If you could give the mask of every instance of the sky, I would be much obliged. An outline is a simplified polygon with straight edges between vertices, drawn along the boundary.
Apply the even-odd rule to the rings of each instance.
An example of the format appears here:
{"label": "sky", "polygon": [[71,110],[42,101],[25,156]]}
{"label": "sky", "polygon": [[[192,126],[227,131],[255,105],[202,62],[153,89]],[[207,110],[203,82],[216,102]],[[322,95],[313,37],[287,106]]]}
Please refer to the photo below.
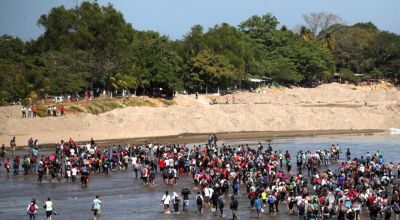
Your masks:
{"label": "sky", "polygon": [[[262,16],[267,13],[271,13],[277,18],[281,25],[286,25],[289,29],[293,29],[298,25],[303,24],[302,15],[312,12],[324,12],[338,14],[349,26],[359,22],[373,22],[379,29],[400,34],[400,0],[274,0],[150,0],[98,0],[99,5],[106,5],[110,2],[115,8],[123,13],[126,22],[131,23],[136,30],[150,30],[157,31],[163,35],[167,35],[173,40],[180,39],[189,32],[191,27],[197,24],[202,25],[205,30],[218,24],[225,23],[236,26],[254,15]],[[72,8],[83,0],[0,0],[0,35],[6,34],[18,37],[25,41],[39,37],[45,30],[36,24],[40,16],[49,12],[51,8],[63,5],[67,8]]]}

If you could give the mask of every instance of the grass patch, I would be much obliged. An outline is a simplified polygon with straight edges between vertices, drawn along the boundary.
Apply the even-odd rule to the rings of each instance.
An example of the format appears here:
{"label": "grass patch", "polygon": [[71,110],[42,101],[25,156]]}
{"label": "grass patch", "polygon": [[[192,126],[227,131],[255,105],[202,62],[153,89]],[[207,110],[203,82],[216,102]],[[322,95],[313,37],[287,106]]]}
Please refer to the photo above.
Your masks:
{"label": "grass patch", "polygon": [[176,104],[175,101],[170,100],[172,101],[168,100],[161,100],[162,103],[168,106],[171,106]]}
{"label": "grass patch", "polygon": [[129,100],[128,105],[134,107],[139,106],[137,107],[143,106],[156,107],[156,104],[148,100],[141,100],[135,99],[130,101]]}
{"label": "grass patch", "polygon": [[372,133],[368,133],[364,134],[364,136],[371,136],[375,134]]}
{"label": "grass patch", "polygon": [[78,107],[74,106],[70,106],[70,110],[71,109],[75,111],[82,112],[86,112]]}
{"label": "grass patch", "polygon": [[357,90],[357,88],[352,88],[352,90]]}
{"label": "grass patch", "polygon": [[99,111],[98,110],[93,108],[92,106],[88,106],[88,108],[91,113],[91,114],[95,114],[95,115],[99,114]]}
{"label": "grass patch", "polygon": [[112,110],[119,108],[121,108],[123,107],[115,103],[105,103],[103,104]]}
{"label": "grass patch", "polygon": [[99,108],[102,112],[102,113],[106,112],[106,111],[104,107],[104,106],[101,105],[97,103],[93,103],[95,106]]}
{"label": "grass patch", "polygon": [[271,138],[268,138],[267,137],[266,142],[271,142],[275,139]]}

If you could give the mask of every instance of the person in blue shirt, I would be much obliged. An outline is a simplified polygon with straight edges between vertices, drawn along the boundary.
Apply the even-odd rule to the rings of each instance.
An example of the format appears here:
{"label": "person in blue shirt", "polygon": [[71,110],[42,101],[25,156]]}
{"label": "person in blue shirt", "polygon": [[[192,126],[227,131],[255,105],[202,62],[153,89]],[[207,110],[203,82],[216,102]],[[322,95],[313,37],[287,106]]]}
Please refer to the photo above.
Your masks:
{"label": "person in blue shirt", "polygon": [[95,200],[94,200],[92,205],[92,209],[94,212],[94,220],[100,220],[100,216],[101,212],[100,205],[104,203],[105,199],[101,200],[100,201],[100,197],[101,196],[97,195]]}
{"label": "person in blue shirt", "polygon": [[379,156],[378,160],[379,162],[379,164],[383,164],[384,160],[382,156]]}
{"label": "person in blue shirt", "polygon": [[261,216],[261,212],[262,202],[260,198],[259,199],[259,195],[257,195],[255,201],[254,200],[255,207],[257,211],[258,217],[260,220]]}

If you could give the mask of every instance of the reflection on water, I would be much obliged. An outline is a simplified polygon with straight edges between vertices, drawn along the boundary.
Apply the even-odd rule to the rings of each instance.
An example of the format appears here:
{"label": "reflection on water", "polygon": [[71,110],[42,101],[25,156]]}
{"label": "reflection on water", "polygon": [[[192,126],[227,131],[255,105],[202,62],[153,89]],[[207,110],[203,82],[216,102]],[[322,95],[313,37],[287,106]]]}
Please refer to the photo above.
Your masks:
{"label": "reflection on water", "polygon": [[[184,219],[213,219],[220,218],[219,213],[212,212],[208,209],[201,215],[197,214],[194,196],[190,196],[190,205],[189,212],[167,215],[163,214],[163,208],[159,205],[162,195],[166,190],[179,193],[182,188],[187,187],[194,188],[191,176],[181,176],[177,187],[169,186],[160,186],[161,180],[160,176],[156,176],[156,188],[142,187],[140,179],[135,179],[131,168],[127,171],[117,171],[107,175],[95,174],[90,176],[90,181],[87,187],[83,187],[78,183],[49,183],[45,180],[41,183],[36,183],[36,175],[13,177],[6,179],[4,166],[0,174],[0,219],[27,219],[26,210],[31,198],[35,198],[38,202],[39,212],[37,219],[46,219],[41,202],[51,197],[59,214],[52,219],[92,219],[91,204],[97,194],[106,199],[102,207],[102,219],[171,219],[175,218]],[[308,150],[327,149],[333,144],[339,143],[342,149],[350,148],[353,156],[365,155],[367,151],[374,153],[378,150],[382,152],[386,162],[392,162],[397,164],[400,160],[400,135],[393,136],[377,134],[371,136],[357,136],[351,135],[307,137],[272,140],[272,145],[275,150],[289,151],[292,157],[300,150]],[[256,212],[250,209],[250,204],[247,198],[245,189],[241,188],[239,192],[239,219],[245,219],[256,218]],[[248,144],[255,147],[260,142],[266,144],[266,140],[238,140],[224,143],[235,147],[240,144]],[[297,219],[297,217],[287,215],[286,204],[281,204],[280,209],[283,213],[268,218],[275,219]],[[224,209],[229,220],[232,216],[227,204]],[[332,164],[330,169],[336,169],[340,163]],[[263,213],[263,218],[268,214]],[[321,170],[327,169],[321,166]],[[346,156],[342,154],[342,159]],[[4,160],[0,161],[4,165]]]}

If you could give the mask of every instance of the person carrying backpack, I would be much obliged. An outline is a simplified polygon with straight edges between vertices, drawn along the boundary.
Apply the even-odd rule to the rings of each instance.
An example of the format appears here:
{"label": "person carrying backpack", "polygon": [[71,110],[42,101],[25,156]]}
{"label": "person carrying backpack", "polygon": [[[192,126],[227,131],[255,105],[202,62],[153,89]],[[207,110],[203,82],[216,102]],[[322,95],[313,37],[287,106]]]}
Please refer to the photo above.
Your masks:
{"label": "person carrying backpack", "polygon": [[344,220],[345,218],[346,213],[347,213],[345,205],[344,206],[343,202],[340,202],[339,206],[338,207],[338,220]]}
{"label": "person carrying backpack", "polygon": [[380,210],[380,207],[378,205],[376,199],[371,206],[370,211],[370,216],[371,220],[375,220],[376,219],[378,214]]}
{"label": "person carrying backpack", "polygon": [[141,171],[141,176],[143,181],[143,185],[146,185],[147,183],[148,175],[148,171],[146,167],[144,167]]}
{"label": "person carrying backpack", "polygon": [[386,220],[390,220],[392,213],[392,207],[389,205],[387,205],[384,209],[385,216],[384,219]]}
{"label": "person carrying backpack", "polygon": [[196,201],[198,209],[198,213],[202,213],[202,208],[204,199],[203,198],[201,194],[200,193],[199,191],[198,194],[196,197]]}
{"label": "person carrying backpack", "polygon": [[274,210],[275,200],[274,196],[270,195],[267,200],[269,205],[269,213],[270,215],[274,214]]}
{"label": "person carrying backpack", "polygon": [[238,205],[238,201],[236,200],[234,196],[232,196],[231,199],[230,209],[232,210],[233,220],[238,219],[237,216],[236,211],[237,213]]}
{"label": "person carrying backpack", "polygon": [[350,220],[354,220],[356,216],[354,208],[354,204],[353,206],[352,204],[350,210],[349,208],[346,214],[346,218]]}
{"label": "person carrying backpack", "polygon": [[174,213],[175,211],[178,215],[179,213],[180,198],[179,195],[175,192],[173,192],[172,201],[173,201],[174,211]]}
{"label": "person carrying backpack", "polygon": [[313,204],[308,204],[306,209],[308,210],[306,210],[307,214],[307,219],[311,219],[313,216],[314,208]]}
{"label": "person carrying backpack", "polygon": [[305,220],[306,218],[305,214],[306,212],[306,207],[308,204],[309,203],[305,200],[305,196],[303,196],[303,198],[299,201],[298,205],[298,209],[299,219],[301,220]]}
{"label": "person carrying backpack", "polygon": [[29,219],[31,220],[35,220],[36,218],[37,211],[38,209],[38,205],[37,207],[35,199],[32,199],[30,204],[28,205],[27,212],[28,216],[29,214]]}

